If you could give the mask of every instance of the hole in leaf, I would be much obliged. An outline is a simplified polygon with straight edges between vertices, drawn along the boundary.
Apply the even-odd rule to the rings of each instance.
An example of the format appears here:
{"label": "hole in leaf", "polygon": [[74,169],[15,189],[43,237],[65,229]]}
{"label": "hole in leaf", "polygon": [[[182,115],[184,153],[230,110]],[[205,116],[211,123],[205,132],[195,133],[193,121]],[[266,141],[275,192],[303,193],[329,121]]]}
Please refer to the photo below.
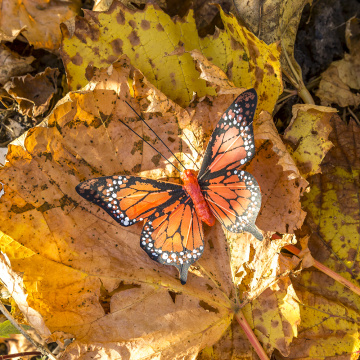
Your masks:
{"label": "hole in leaf", "polygon": [[219,310],[218,309],[213,307],[204,301],[202,299],[199,303],[200,306],[207,311],[217,313],[219,313]]}

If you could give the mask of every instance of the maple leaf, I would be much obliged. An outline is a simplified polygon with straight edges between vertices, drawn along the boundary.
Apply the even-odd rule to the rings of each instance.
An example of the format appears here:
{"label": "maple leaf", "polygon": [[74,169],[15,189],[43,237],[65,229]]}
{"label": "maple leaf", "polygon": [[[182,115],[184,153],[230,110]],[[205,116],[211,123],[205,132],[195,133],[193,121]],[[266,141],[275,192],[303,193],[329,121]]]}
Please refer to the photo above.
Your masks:
{"label": "maple leaf", "polygon": [[282,85],[279,59],[280,53],[276,44],[267,45],[258,39],[244,27],[240,25],[234,16],[225,14],[220,8],[220,13],[225,29],[221,30],[217,29],[214,35],[202,38],[198,36],[192,9],[183,19],[169,17],[157,6],[149,4],[141,11],[130,10],[116,0],[107,12],[96,12],[86,11],[84,18],[76,17],[70,26],[62,25],[63,37],[61,53],[66,70],[69,88],[73,90],[81,88],[87,83],[93,67],[102,67],[115,61],[120,55],[125,54],[130,58],[132,64],[143,72],[147,79],[168,97],[182,106],[187,106],[191,101],[195,92],[199,98],[208,95],[215,95],[214,88],[207,86],[205,81],[199,78],[192,58],[188,52],[197,49],[213,63],[226,73],[228,78],[239,88],[255,88],[265,110],[272,112],[276,101],[282,90]]}
{"label": "maple leaf", "polygon": [[[310,236],[308,244],[303,244],[303,251],[309,248],[313,258],[322,263],[357,286],[359,282],[359,218],[358,183],[360,165],[359,161],[360,127],[353,121],[348,124],[344,123],[339,117],[332,117],[331,124],[333,131],[328,138],[334,145],[327,154],[321,164],[321,172],[308,178],[311,186],[311,191],[304,195],[302,203],[308,214],[302,232],[307,232]],[[302,270],[300,277],[296,277],[293,281],[296,292],[301,302],[301,322],[299,326],[299,337],[292,342],[290,357],[298,359],[315,355],[325,358],[345,358],[352,359],[357,358],[360,347],[358,322],[360,311],[360,303],[359,296],[348,288],[314,268]],[[307,266],[313,265],[310,260]]]}
{"label": "maple leaf", "polygon": [[[271,314],[284,320],[271,338],[263,340],[269,353],[275,348],[286,353],[289,343],[296,332],[297,319],[291,318],[283,304],[287,293],[291,293],[290,271],[298,264],[279,255],[280,248],[293,241],[291,236],[270,243],[271,232],[265,236],[264,243],[254,244],[255,239],[248,234],[225,235],[220,225],[205,228],[206,245],[203,257],[191,268],[186,286],[182,286],[178,280],[175,268],[158,264],[150,259],[139,245],[141,226],[136,224],[130,228],[124,228],[109,218],[104,211],[80,197],[74,189],[80,181],[98,176],[129,173],[157,178],[178,176],[171,166],[127,129],[118,119],[121,119],[166,155],[166,149],[143,124],[124,101],[130,101],[133,107],[142,113],[149,124],[164,140],[186,166],[200,164],[207,140],[221,115],[240,91],[234,87],[233,92],[200,101],[194,106],[184,109],[169,99],[149,82],[141,72],[131,66],[127,58],[123,58],[108,68],[96,70],[89,84],[80,91],[69,93],[47,118],[46,127],[31,128],[21,146],[9,146],[8,162],[0,172],[1,181],[5,184],[5,193],[0,204],[0,215],[9,220],[2,224],[1,246],[8,255],[14,270],[23,272],[28,305],[40,313],[54,339],[77,338],[62,357],[70,359],[97,356],[110,357],[121,354],[130,354],[135,357],[157,357],[178,359],[197,354],[201,349],[212,345],[220,338],[233,319],[239,289],[243,290],[243,306],[252,304],[245,314],[249,321],[258,309],[253,303],[264,289],[273,287],[275,301]],[[294,184],[283,167],[285,155],[289,156],[283,143],[284,153],[276,152],[274,144],[282,146],[273,139],[264,146],[247,169],[256,168],[257,174],[272,172],[277,178],[277,187],[284,187],[288,194],[293,192]],[[301,220],[299,188],[293,193],[298,197],[298,215],[293,219],[281,197],[262,210],[258,221],[276,229],[286,229],[283,225],[277,227],[277,221],[286,222],[289,229],[295,229]],[[264,186],[264,198],[269,199],[277,190]],[[286,332],[286,342],[278,342],[284,335],[285,323],[290,323],[291,332]],[[276,290],[276,284],[281,276],[285,283]],[[212,64],[209,73],[222,73]],[[256,278],[250,270],[257,268]],[[222,82],[216,84],[220,93]],[[261,186],[265,179],[260,177]]]}

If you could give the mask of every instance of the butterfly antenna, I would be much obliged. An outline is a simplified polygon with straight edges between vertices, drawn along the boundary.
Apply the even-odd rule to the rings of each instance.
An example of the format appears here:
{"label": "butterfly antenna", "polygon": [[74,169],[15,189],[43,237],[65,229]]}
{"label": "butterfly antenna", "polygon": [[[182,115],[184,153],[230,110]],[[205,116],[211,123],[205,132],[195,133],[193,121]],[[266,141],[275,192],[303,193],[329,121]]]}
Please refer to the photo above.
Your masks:
{"label": "butterfly antenna", "polygon": [[[179,163],[183,168],[183,169],[187,170],[186,169],[182,163],[180,161],[170,149],[163,141],[155,132],[147,123],[143,117],[137,113],[135,109],[125,100],[125,102],[134,112],[153,133],[167,149],[174,157]],[[161,153],[159,152],[158,152],[159,154]]]}
{"label": "butterfly antenna", "polygon": [[[182,133],[188,141],[188,142],[190,145],[195,151],[199,156],[199,154],[198,152],[192,144],[188,137],[187,136],[183,130]],[[191,162],[192,160],[192,162],[199,171],[199,168],[197,164],[195,163],[193,159],[189,157],[185,152],[184,154]]]}
{"label": "butterfly antenna", "polygon": [[160,155],[170,164],[180,173],[181,173],[181,170],[180,170],[171,162],[161,153],[153,146],[141,136],[136,132],[129,126],[123,121],[120,118],[119,121],[135,134],[137,136],[141,139],[153,149]]}

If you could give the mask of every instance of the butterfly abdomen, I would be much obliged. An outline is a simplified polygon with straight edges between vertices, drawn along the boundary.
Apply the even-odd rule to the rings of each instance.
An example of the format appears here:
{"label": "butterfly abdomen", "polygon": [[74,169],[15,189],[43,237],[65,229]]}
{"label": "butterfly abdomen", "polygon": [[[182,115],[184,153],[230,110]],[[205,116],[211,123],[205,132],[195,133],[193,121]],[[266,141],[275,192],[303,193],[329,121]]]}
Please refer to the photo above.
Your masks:
{"label": "butterfly abdomen", "polygon": [[196,212],[201,220],[207,224],[207,225],[212,226],[215,224],[215,218],[208,205],[203,195],[202,194],[201,189],[199,185],[195,171],[191,170],[185,170],[181,175],[181,179],[184,183],[183,187],[192,200],[195,208]]}

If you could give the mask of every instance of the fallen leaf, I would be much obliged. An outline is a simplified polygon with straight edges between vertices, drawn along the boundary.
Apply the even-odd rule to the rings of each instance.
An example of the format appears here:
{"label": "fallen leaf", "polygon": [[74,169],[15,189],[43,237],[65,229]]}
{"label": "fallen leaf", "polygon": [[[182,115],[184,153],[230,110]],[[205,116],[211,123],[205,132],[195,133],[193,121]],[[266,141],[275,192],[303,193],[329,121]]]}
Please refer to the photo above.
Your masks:
{"label": "fallen leaf", "polygon": [[35,75],[34,77],[30,74],[20,77],[15,77],[4,85],[5,90],[18,102],[20,113],[32,117],[36,117],[43,114],[49,107],[52,99],[57,90],[57,78],[59,74],[59,70],[57,69],[46,68],[44,72]]}
{"label": "fallen leaf", "polygon": [[[81,91],[69,93],[57,106],[43,125],[32,129],[15,145],[10,145],[6,164],[0,171],[0,175],[5,191],[0,203],[0,218],[8,220],[2,222],[1,229],[6,235],[0,239],[3,251],[8,254],[14,271],[23,271],[28,304],[39,312],[52,334],[52,340],[66,336],[77,338],[67,349],[62,359],[86,359],[94,356],[109,359],[120,356],[179,359],[196,356],[199,351],[214,344],[222,335],[233,319],[238,287],[246,288],[244,301],[254,301],[262,289],[271,286],[275,289],[279,278],[286,279],[295,263],[279,254],[280,248],[292,241],[291,235],[273,243],[267,237],[263,245],[247,234],[240,234],[232,238],[231,246],[227,245],[223,230],[218,223],[213,228],[205,227],[206,242],[204,255],[190,270],[186,286],[182,286],[177,278],[177,270],[173,267],[161,265],[151,260],[139,246],[141,224],[136,224],[130,228],[121,227],[99,208],[80,197],[74,187],[83,180],[103,175],[120,174],[139,174],[154,177],[179,177],[171,166],[127,129],[118,119],[124,121],[163,153],[168,154],[165,148],[124,103],[125,99],[146,118],[149,124],[166,142],[172,151],[187,165],[193,161],[199,165],[208,138],[221,115],[237,94],[221,95],[200,101],[195,106],[184,109],[169,99],[157,89],[124,58],[107,68],[95,70],[93,78]],[[279,300],[271,315],[282,319],[282,325],[277,328],[268,342],[269,353],[275,348],[285,351],[292,335],[284,328],[289,325],[295,334],[296,322],[284,307],[286,295],[291,293],[291,282],[286,282],[278,288],[273,296]],[[279,161],[279,154],[266,162],[272,146],[256,171],[271,172]],[[279,177],[277,186],[284,187],[290,194],[288,176],[281,178],[282,167],[278,166],[275,172]],[[232,269],[249,269],[243,278],[247,284],[238,281],[234,284]],[[262,211],[261,217],[271,224],[274,208]],[[286,223],[289,216],[286,208],[278,210],[277,215]],[[255,268],[255,261],[263,264],[256,273],[259,279],[254,278],[250,270]],[[244,257],[241,252],[245,247],[252,256]],[[285,335],[287,340],[277,341]]]}
{"label": "fallen leaf", "polygon": [[11,0],[0,0],[1,11],[0,22],[0,41],[12,41],[21,33],[35,49],[43,48],[53,52],[57,52],[60,45],[60,41],[61,33],[59,27],[60,23],[69,19],[80,12],[80,7],[81,1],[77,0],[70,2],[47,0],[26,0],[19,2]]}
{"label": "fallen leaf", "polygon": [[306,223],[312,231],[309,243],[309,247],[314,258],[349,280],[360,281],[360,267],[357,252],[359,241],[358,230],[359,226],[358,209],[359,205],[358,196],[358,176],[360,165],[358,155],[359,151],[360,129],[353,121],[348,125],[336,117],[331,124],[334,130],[329,139],[334,145],[323,161],[321,167],[322,174],[313,175],[309,180],[311,184],[311,191],[305,195],[302,202],[304,207],[308,212]]}
{"label": "fallen leaf", "polygon": [[[267,0],[263,1],[255,0],[250,1],[234,0],[235,6],[238,12],[238,16],[242,22],[247,25],[250,30],[266,43],[269,44],[281,41],[281,46],[284,47],[280,59],[283,70],[287,76],[294,77],[293,68],[297,72],[298,76],[302,79],[302,72],[300,67],[294,57],[294,48],[297,32],[303,9],[307,4],[312,3],[312,0],[292,0],[288,1],[276,0]],[[289,61],[285,55],[285,50],[288,55]]]}
{"label": "fallen leaf", "polygon": [[[285,278],[278,282],[276,288],[272,289],[269,288],[265,291],[255,300],[244,307],[243,311],[246,318],[253,329],[256,335],[269,355],[275,347],[283,356],[287,356],[290,352],[290,345],[293,340],[298,334],[297,328],[300,321],[300,305],[297,297],[289,279]],[[227,330],[218,342],[211,347],[205,348],[199,355],[198,360],[222,359],[223,360],[239,358],[254,359],[259,359],[248,341],[245,334],[237,324],[233,323]]]}
{"label": "fallen leaf", "polygon": [[[41,315],[33,308],[29,306],[27,299],[27,295],[24,287],[23,280],[19,274],[15,273],[11,267],[10,262],[7,256],[3,254],[0,254],[0,278],[1,282],[5,285],[11,296],[15,301],[18,307],[22,313],[25,317],[28,323],[38,331],[39,335],[46,337],[50,335],[50,331],[46,326]],[[1,243],[3,244],[9,242],[10,238],[3,234],[1,234]]]}
{"label": "fallen leaf", "polygon": [[301,322],[298,328],[298,336],[294,338],[290,348],[291,351],[286,359],[320,358],[325,360],[336,359],[348,359],[354,360],[358,358],[360,347],[360,329],[359,324],[360,304],[359,297],[329,277],[325,274],[312,269],[302,271],[301,275],[293,280],[296,293],[300,301],[300,312]]}
{"label": "fallen leaf", "polygon": [[70,89],[79,89],[85,85],[91,77],[92,69],[113,63],[120,55],[125,54],[130,58],[132,65],[140,69],[151,83],[168,97],[185,108],[193,98],[194,92],[200,98],[206,95],[215,95],[214,89],[206,85],[205,81],[199,78],[193,59],[188,52],[197,49],[224,72],[238,88],[255,88],[262,103],[263,109],[272,112],[276,101],[282,90],[281,74],[279,60],[280,52],[275,44],[267,45],[241,26],[232,15],[226,15],[220,8],[220,13],[225,29],[221,30],[217,29],[214,35],[200,38],[197,33],[193,12],[191,10],[184,19],[173,19],[156,6],[149,4],[141,11],[130,10],[116,0],[108,12],[96,12],[86,11],[84,18],[76,17],[72,23],[62,27],[64,37],[61,49],[62,58],[65,66]]}
{"label": "fallen leaf", "polygon": [[[307,181],[302,177],[293,159],[287,150],[278,133],[270,114],[262,112],[258,118],[254,122],[254,131],[257,151],[257,155],[249,165],[244,168],[254,175],[260,185],[262,192],[262,207],[256,224],[263,230],[270,231],[276,231],[283,234],[289,233],[293,233],[300,228],[303,223],[306,214],[301,207],[300,198],[304,193],[308,185]],[[263,171],[264,167],[272,171]]]}
{"label": "fallen leaf", "polygon": [[360,101],[360,46],[360,39],[359,35],[360,31],[359,20],[354,18],[350,18],[347,23],[346,39],[350,53],[345,53],[344,59],[333,62],[330,66],[321,76],[321,80],[316,95],[320,98],[323,105],[330,105],[333,103],[337,104],[342,107],[351,106],[359,107]]}
{"label": "fallen leaf", "polygon": [[[305,221],[310,236],[308,245],[312,257],[358,286],[360,274],[358,250],[359,244],[359,218],[358,213],[359,205],[358,201],[360,164],[358,155],[360,143],[360,127],[353,121],[348,124],[344,123],[337,117],[332,117],[331,124],[333,131],[328,138],[334,145],[327,154],[321,164],[321,172],[308,178],[311,188],[310,192],[304,195],[302,203],[308,214]],[[313,268],[303,270],[300,275],[293,279],[294,286],[301,301],[301,323],[299,327],[299,336],[293,341],[289,358],[302,359],[309,357],[327,359],[357,359],[360,348],[360,329],[359,325],[360,305],[359,296],[323,273]],[[306,249],[306,241],[302,246]]]}
{"label": "fallen leaf", "polygon": [[287,148],[295,161],[298,168],[303,176],[306,177],[320,172],[320,166],[326,154],[333,145],[328,139],[329,135],[332,130],[331,123],[332,118],[337,116],[337,109],[306,104],[304,105],[294,105],[292,110],[293,116],[289,125],[285,131],[284,138],[288,144]]}
{"label": "fallen leaf", "polygon": [[35,58],[31,56],[27,57],[22,57],[16,53],[12,51],[7,47],[3,44],[0,44],[0,84],[6,83],[11,77],[18,76],[25,74],[29,72],[33,71],[31,64],[35,59]]}

